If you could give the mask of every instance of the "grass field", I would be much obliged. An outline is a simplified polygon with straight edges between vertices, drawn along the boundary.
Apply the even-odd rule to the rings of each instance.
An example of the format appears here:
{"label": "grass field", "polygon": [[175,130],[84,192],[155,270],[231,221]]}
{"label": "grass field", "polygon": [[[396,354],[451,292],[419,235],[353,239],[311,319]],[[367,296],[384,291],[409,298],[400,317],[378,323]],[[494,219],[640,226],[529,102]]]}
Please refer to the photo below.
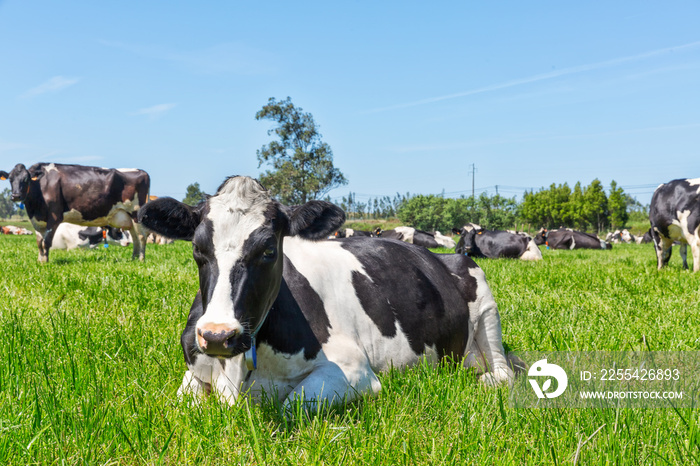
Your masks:
{"label": "grass field", "polygon": [[[422,366],[382,375],[383,393],[329,413],[286,421],[273,403],[257,405],[242,401],[232,408],[209,400],[195,407],[175,397],[185,368],[178,339],[197,288],[197,275],[189,243],[148,247],[146,263],[131,262],[131,247],[52,252],[51,263],[39,266],[34,237],[0,237],[3,297],[0,306],[0,464],[247,464],[417,464],[690,464],[700,462],[700,410],[640,409],[614,410],[576,409],[514,409],[509,406],[509,388],[489,389],[479,386],[474,375],[446,363],[438,367]],[[682,270],[676,250],[669,268],[658,272],[652,245],[618,245],[611,251],[544,251],[544,260],[538,263],[507,260],[481,260],[501,312],[505,345],[512,350],[700,350],[700,275]]]}

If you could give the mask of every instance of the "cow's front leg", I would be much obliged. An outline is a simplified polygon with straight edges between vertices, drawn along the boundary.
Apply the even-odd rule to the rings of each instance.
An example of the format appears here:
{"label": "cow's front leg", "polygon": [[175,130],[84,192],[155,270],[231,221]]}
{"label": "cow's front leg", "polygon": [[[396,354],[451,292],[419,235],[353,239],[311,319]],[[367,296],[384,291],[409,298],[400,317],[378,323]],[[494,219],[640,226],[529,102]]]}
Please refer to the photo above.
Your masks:
{"label": "cow's front leg", "polygon": [[146,228],[139,223],[134,222],[129,230],[132,237],[133,245],[133,250],[132,259],[135,260],[137,259],[141,261],[145,260],[145,252],[147,240],[146,239]]}
{"label": "cow's front leg", "polygon": [[381,390],[381,384],[371,368],[365,356],[359,356],[363,359],[349,357],[348,353],[340,360],[333,361],[329,360],[316,366],[311,373],[300,382],[284,400],[284,411],[288,416],[294,412],[293,408],[297,401],[302,400],[305,411],[312,412],[325,406],[338,405],[355,400],[365,393],[378,394]]}
{"label": "cow's front leg", "polygon": [[189,364],[181,385],[177,392],[178,397],[191,396],[199,398],[213,394],[222,400],[230,404],[234,404],[241,392],[246,373],[242,356],[220,361],[219,359],[201,354],[194,358],[194,363]]}
{"label": "cow's front leg", "polygon": [[693,271],[696,272],[700,271],[700,235],[696,234],[695,241],[691,245],[691,249],[693,260]]}
{"label": "cow's front leg", "polygon": [[659,270],[668,264],[672,251],[672,245],[673,243],[671,239],[661,236],[659,232],[653,230],[652,235],[657,256],[657,267]]}
{"label": "cow's front leg", "polygon": [[44,249],[44,239],[46,232],[46,228],[40,229],[35,227],[35,231],[36,239],[38,250],[38,260],[40,263],[44,263],[48,262],[48,249]]}
{"label": "cow's front leg", "polygon": [[689,267],[688,268],[687,257],[687,244],[685,243],[681,243],[679,249],[679,253],[682,259],[683,267],[686,271]]}
{"label": "cow's front leg", "polygon": [[60,224],[60,220],[59,222],[48,222],[45,230],[41,236],[37,233],[37,243],[39,251],[38,259],[40,263],[47,263],[49,259],[49,252],[52,245],[54,235],[59,224]]}

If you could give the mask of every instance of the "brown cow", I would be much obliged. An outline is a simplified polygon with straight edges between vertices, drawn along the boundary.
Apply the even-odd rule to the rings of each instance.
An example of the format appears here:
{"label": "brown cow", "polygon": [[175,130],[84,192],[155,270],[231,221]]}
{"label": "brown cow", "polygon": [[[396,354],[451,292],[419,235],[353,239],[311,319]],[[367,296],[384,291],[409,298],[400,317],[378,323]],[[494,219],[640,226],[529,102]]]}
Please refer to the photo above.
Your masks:
{"label": "brown cow", "polygon": [[13,201],[24,203],[28,215],[36,231],[40,262],[48,262],[48,256],[56,229],[62,221],[85,226],[109,226],[130,230],[134,245],[133,250],[133,258],[144,259],[146,242],[144,228],[136,222],[135,213],[147,202],[150,185],[150,177],[145,171],[136,169],[113,169],[52,163],[36,163],[28,169],[22,164],[17,164],[10,173],[0,171],[0,179],[10,179]]}

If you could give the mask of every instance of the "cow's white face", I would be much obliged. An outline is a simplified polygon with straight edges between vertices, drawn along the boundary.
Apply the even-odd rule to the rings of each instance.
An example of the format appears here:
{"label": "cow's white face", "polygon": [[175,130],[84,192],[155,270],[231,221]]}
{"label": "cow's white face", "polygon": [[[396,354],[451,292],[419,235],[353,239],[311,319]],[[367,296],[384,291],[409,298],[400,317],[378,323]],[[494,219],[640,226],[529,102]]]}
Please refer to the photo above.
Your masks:
{"label": "cow's white face", "polygon": [[195,331],[198,350],[208,355],[218,357],[231,357],[250,349],[251,338],[263,322],[278,294],[282,278],[283,264],[282,240],[285,235],[313,239],[322,239],[341,226],[345,218],[343,211],[332,204],[320,201],[312,201],[301,206],[287,207],[272,199],[267,191],[255,180],[245,177],[228,178],[215,195],[194,209],[170,198],[160,198],[147,204],[139,209],[139,221],[151,230],[170,238],[192,240],[194,258],[199,268],[200,287],[204,314],[197,320]]}
{"label": "cow's white face", "polygon": [[208,201],[208,211],[197,228],[193,240],[193,255],[199,267],[200,283],[205,313],[197,322],[196,333],[198,346],[206,354],[225,357],[245,351],[250,345],[250,337],[262,323],[279,290],[282,273],[282,231],[286,223],[280,209],[259,184],[247,178],[233,178],[222,187],[217,195]]}

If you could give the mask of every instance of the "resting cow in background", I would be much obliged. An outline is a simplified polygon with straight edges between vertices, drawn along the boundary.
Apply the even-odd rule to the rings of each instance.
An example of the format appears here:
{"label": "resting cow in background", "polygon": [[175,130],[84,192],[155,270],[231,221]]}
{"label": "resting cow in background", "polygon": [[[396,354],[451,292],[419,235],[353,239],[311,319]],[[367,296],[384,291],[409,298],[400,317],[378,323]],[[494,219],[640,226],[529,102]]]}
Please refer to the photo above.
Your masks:
{"label": "resting cow in background", "polygon": [[656,189],[652,197],[649,215],[653,239],[657,256],[657,264],[659,269],[667,265],[671,255],[673,241],[680,242],[680,253],[684,268],[688,269],[687,258],[687,246],[690,245],[693,259],[693,272],[700,271],[700,178],[694,179],[677,179],[661,185]]}
{"label": "resting cow in background", "polygon": [[318,241],[341,227],[346,216],[339,207],[321,200],[291,207],[280,204],[257,181],[247,177],[231,177],[205,203],[193,208],[173,199],[161,198],[146,205],[139,212],[140,221],[148,228],[173,239],[192,240],[194,260],[198,264],[200,289],[193,303],[181,341],[188,367],[179,393],[214,394],[232,403],[244,392],[258,398],[262,391],[283,401],[286,409],[297,399],[338,404],[382,389],[376,372],[417,364],[423,357],[433,362],[450,357],[482,373],[481,381],[489,385],[512,382],[513,374],[502,345],[499,311],[480,268],[468,257],[452,254],[437,254],[394,240],[357,238]]}
{"label": "resting cow in background", "polygon": [[174,243],[174,240],[158,234],[153,232],[150,232],[147,237],[147,243],[150,244],[154,244],[163,245],[170,244]]}
{"label": "resting cow in background", "polygon": [[565,229],[551,230],[541,229],[534,238],[535,244],[540,245],[545,244],[552,249],[612,249],[612,245],[592,234],[569,229]]}
{"label": "resting cow in background", "polygon": [[453,229],[453,233],[461,235],[454,252],[461,254],[465,254],[471,257],[484,258],[509,258],[534,261],[542,259],[542,253],[534,241],[520,234],[512,233],[505,231],[479,229],[475,228],[470,229],[462,228],[463,230]]}
{"label": "resting cow in background", "polygon": [[368,231],[357,230],[348,228],[346,229],[336,231],[334,236],[335,238],[358,237],[373,237],[374,235],[372,232]]}
{"label": "resting cow in background", "polygon": [[103,243],[122,246],[126,246],[132,242],[129,233],[113,227],[87,227],[66,223],[61,223],[57,228],[52,241],[51,250],[60,249],[70,250],[78,248],[94,248]]}
{"label": "resting cow in background", "polygon": [[56,228],[62,221],[85,226],[109,226],[130,230],[133,241],[133,258],[144,259],[146,243],[144,229],[135,221],[135,215],[139,208],[146,203],[150,186],[150,177],[145,171],[136,169],[111,169],[51,163],[37,163],[28,169],[22,164],[17,164],[10,173],[0,171],[0,179],[10,179],[13,201],[20,201],[24,203],[28,215],[36,231],[36,235],[40,262],[48,262],[49,254]]}
{"label": "resting cow in background", "polygon": [[1,230],[2,234],[11,235],[29,235],[33,234],[33,232],[22,227],[12,226],[14,225],[7,225],[9,226],[5,226],[1,227]]}
{"label": "resting cow in background", "polygon": [[428,248],[438,248],[442,247],[451,249],[455,247],[455,242],[450,238],[443,235],[439,232],[431,233],[419,230],[412,227],[401,226],[391,230],[382,230],[378,227],[375,231],[375,236],[387,239],[397,239],[409,243],[414,244]]}

